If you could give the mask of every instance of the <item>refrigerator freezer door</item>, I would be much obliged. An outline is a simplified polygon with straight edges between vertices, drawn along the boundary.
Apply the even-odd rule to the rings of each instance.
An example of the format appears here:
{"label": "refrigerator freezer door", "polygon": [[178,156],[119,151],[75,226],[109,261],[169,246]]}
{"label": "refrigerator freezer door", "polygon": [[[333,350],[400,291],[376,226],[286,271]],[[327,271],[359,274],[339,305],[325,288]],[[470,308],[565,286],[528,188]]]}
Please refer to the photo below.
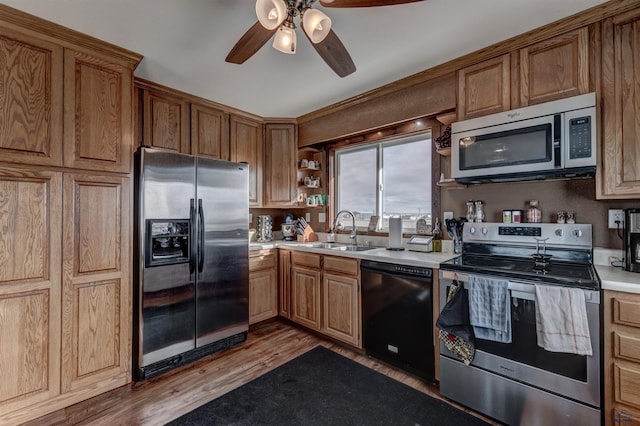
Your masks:
{"label": "refrigerator freezer door", "polygon": [[248,224],[249,220],[248,197],[248,165],[197,157],[197,195],[199,210],[198,228],[203,225],[204,229],[198,229],[199,254],[197,287],[196,292],[196,346],[202,346],[248,330]]}
{"label": "refrigerator freezer door", "polygon": [[[140,245],[138,253],[141,283],[138,287],[136,317],[141,319],[138,323],[137,353],[138,366],[143,367],[195,348],[195,274],[190,274],[193,263],[189,262],[166,265],[148,265],[145,261],[146,246],[152,240],[147,234],[151,228],[149,224],[151,220],[166,219],[191,223],[191,234],[189,239],[193,242],[193,227],[191,216],[190,201],[195,198],[195,161],[194,157],[153,149],[140,149],[139,181],[140,213],[137,217],[139,233]],[[190,256],[194,256],[193,249]]]}

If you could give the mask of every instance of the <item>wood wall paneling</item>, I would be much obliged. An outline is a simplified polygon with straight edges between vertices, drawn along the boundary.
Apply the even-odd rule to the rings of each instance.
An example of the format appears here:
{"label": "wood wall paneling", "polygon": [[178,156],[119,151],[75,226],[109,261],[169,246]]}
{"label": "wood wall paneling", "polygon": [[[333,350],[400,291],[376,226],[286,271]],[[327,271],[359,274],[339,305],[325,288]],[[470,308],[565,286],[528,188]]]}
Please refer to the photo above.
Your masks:
{"label": "wood wall paneling", "polygon": [[0,91],[0,150],[2,160],[16,163],[58,166],[62,164],[63,68],[63,49],[55,44],[38,38],[25,35],[4,27],[0,23],[0,86],[6,89]]}

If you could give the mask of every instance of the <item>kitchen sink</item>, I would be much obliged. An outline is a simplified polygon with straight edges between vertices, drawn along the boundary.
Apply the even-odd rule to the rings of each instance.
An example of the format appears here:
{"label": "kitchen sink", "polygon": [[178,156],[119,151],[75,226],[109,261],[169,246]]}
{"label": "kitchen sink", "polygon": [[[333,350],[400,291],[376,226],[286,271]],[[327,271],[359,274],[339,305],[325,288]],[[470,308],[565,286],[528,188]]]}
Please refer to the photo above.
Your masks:
{"label": "kitchen sink", "polygon": [[299,247],[321,248],[342,251],[365,251],[374,249],[377,247],[361,246],[356,246],[337,243],[317,242],[312,242],[308,243],[292,243]]}

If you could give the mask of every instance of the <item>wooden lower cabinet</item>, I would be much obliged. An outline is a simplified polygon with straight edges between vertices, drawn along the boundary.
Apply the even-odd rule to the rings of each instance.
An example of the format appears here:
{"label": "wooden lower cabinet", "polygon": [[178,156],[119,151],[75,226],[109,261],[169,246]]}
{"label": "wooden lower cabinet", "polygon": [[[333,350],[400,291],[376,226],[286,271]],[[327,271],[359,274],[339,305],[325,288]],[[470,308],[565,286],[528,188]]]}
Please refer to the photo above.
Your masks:
{"label": "wooden lower cabinet", "polygon": [[321,330],[324,334],[354,346],[361,348],[361,304],[359,278],[359,267],[358,260],[331,256],[324,257],[323,285],[322,291],[323,297],[323,303],[322,307],[323,317]]}
{"label": "wooden lower cabinet", "polygon": [[0,270],[0,396],[0,424],[16,424],[35,418],[123,385],[130,381],[131,320],[130,237],[129,225],[131,221],[129,179],[125,177],[100,176],[16,168],[0,168],[0,175]]}
{"label": "wooden lower cabinet", "polygon": [[632,424],[640,424],[640,294],[634,294],[611,291],[604,291],[605,336],[604,374],[605,386],[605,425]]}
{"label": "wooden lower cabinet", "polygon": [[[291,251],[287,250],[283,256],[285,260],[290,256],[291,268],[289,285],[286,281],[286,268],[281,267],[280,298],[281,302],[280,315],[309,328],[320,332],[330,337],[361,349],[361,320],[360,277],[358,260],[337,256],[325,256],[313,253]],[[289,298],[290,308],[287,316],[287,298]],[[287,294],[287,285],[291,286]]]}
{"label": "wooden lower cabinet", "polygon": [[278,316],[278,293],[277,270],[277,260],[275,250],[261,250],[250,252],[249,257],[249,324],[253,324],[274,317]]}

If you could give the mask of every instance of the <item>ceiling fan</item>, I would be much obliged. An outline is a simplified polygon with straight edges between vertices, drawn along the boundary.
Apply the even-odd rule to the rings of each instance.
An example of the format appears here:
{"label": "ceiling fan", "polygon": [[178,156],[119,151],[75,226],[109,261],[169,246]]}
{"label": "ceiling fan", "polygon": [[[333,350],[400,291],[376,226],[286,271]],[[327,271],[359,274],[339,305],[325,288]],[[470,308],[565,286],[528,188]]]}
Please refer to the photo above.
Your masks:
{"label": "ceiling fan", "polygon": [[[241,65],[252,56],[275,34],[273,47],[282,52],[290,54],[295,53],[297,43],[295,29],[294,17],[300,16],[300,22],[304,33],[322,58],[340,77],[344,77],[354,72],[356,68],[348,52],[336,34],[331,28],[331,19],[318,9],[311,9],[316,0],[256,0],[256,12],[258,20],[240,39],[232,49],[224,61]],[[320,4],[326,7],[341,8],[382,6],[409,3],[424,0],[320,0]]]}

